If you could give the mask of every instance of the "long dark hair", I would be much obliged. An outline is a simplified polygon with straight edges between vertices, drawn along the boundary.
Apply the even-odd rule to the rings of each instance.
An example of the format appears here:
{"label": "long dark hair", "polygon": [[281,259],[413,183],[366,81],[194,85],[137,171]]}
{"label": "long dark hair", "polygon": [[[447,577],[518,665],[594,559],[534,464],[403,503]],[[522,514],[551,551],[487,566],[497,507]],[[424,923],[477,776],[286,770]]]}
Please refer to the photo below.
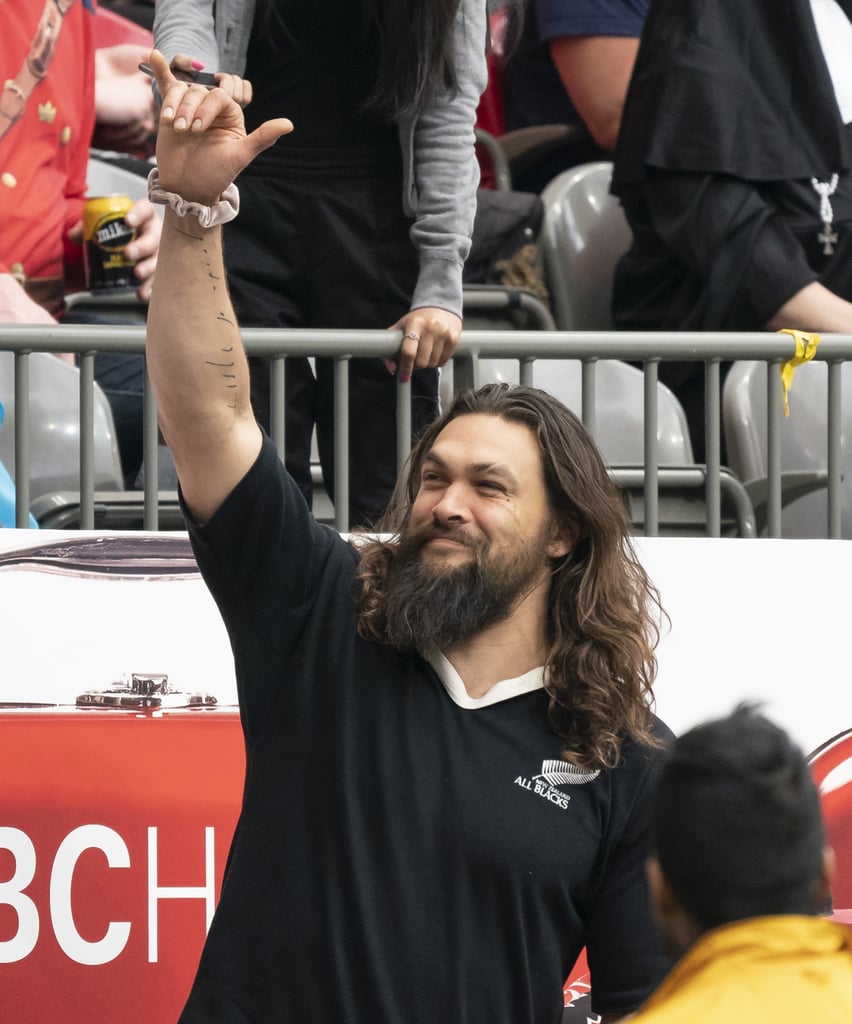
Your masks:
{"label": "long dark hair", "polygon": [[[620,490],[612,481],[597,447],[580,420],[555,397],[531,387],[494,384],[458,395],[447,413],[429,427],[411,453],[407,471],[398,484],[378,531],[397,535],[404,528],[419,487],[423,462],[440,432],[452,419],[469,414],[487,414],[527,426],[539,441],[545,484],[552,509],[559,522],[570,523],[577,540],[571,552],[553,566],[547,633],[550,649],[545,667],[551,726],[565,742],[565,757],[589,769],[615,766],[625,738],[652,745],[652,686],[656,671],[655,649],[663,614],[658,594],[635,553],[630,537],[630,523]],[[395,556],[395,543],[372,541],[362,548],[357,628],[362,636],[382,642],[387,568]]]}
{"label": "long dark hair", "polygon": [[[367,102],[368,109],[394,119],[416,111],[424,97],[432,96],[441,89],[453,90],[457,82],[455,63],[453,55],[453,26],[461,0],[349,0],[360,3],[365,32],[374,26],[378,33],[379,58],[373,88]],[[255,19],[266,29],[288,35],[287,20],[281,0],[257,0]]]}

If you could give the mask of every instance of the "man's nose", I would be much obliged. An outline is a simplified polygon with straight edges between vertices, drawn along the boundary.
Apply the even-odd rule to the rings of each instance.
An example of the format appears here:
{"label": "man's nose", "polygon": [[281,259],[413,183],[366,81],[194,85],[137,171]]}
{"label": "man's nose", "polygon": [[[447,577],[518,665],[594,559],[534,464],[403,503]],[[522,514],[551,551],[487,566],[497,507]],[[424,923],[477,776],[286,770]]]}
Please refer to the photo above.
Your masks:
{"label": "man's nose", "polygon": [[433,507],[432,512],[433,519],[438,523],[457,522],[465,522],[469,517],[469,507],[465,495],[465,489],[461,483],[454,483],[447,486],[442,492],[438,500]]}

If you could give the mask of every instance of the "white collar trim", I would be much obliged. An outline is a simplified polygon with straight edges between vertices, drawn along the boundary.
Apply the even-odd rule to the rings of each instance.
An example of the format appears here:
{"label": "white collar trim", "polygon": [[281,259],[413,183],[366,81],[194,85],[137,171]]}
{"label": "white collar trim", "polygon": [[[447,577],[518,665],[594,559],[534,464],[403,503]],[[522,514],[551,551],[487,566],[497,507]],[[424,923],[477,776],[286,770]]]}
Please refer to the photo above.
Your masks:
{"label": "white collar trim", "polygon": [[544,666],[537,667],[518,677],[502,680],[494,684],[482,697],[472,698],[468,695],[464,682],[447,658],[443,654],[439,653],[426,658],[435,671],[453,702],[458,706],[465,709],[476,709],[494,704],[544,687]]}
{"label": "white collar trim", "polygon": [[852,123],[852,71],[849,64],[849,48],[852,43],[852,24],[835,0],[811,0],[811,8],[817,32],[834,89],[837,102],[844,124]]}

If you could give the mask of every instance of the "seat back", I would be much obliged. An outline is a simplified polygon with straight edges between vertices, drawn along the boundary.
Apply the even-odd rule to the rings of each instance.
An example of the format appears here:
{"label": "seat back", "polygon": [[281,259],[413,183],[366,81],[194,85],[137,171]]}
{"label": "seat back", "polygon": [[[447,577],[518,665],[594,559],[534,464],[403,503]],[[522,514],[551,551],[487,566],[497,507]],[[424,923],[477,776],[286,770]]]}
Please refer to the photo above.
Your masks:
{"label": "seat back", "polygon": [[[79,456],[79,370],[49,354],[34,352],[29,356],[29,485],[31,502],[43,494],[80,489]],[[115,428],[109,404],[101,389],[94,385],[94,484],[96,489],[113,490],[124,489]],[[15,473],[15,421],[14,356],[12,352],[0,352],[0,399],[5,411],[5,421],[0,432],[0,461],[14,477]]]}
{"label": "seat back", "polygon": [[87,171],[87,192],[89,196],[127,194],[133,201],[147,196],[147,181],[145,176],[133,172],[113,162],[99,158],[96,151],[90,154]]}
{"label": "seat back", "polygon": [[[827,364],[813,362],[797,367],[789,399],[790,416],[780,418],[782,488],[782,536],[805,538],[824,537],[827,523],[827,493],[825,485],[827,466]],[[723,425],[730,467],[755,495],[764,490],[767,473],[767,368],[765,362],[739,361],[734,363],[725,379],[722,401]],[[841,437],[841,466],[843,477],[841,488],[842,536],[852,538],[852,454],[848,440],[852,431],[852,366],[844,364],[842,368]]]}
{"label": "seat back", "polygon": [[[603,360],[596,363],[595,410],[595,439],[606,461],[613,465],[641,465],[644,461],[643,433],[644,413],[643,399],[644,380],[642,371],[618,360]],[[684,411],[674,394],[664,384],[657,384],[657,435],[659,465],[664,466],[682,466],[695,463]],[[578,360],[537,359],[533,369],[533,384],[555,396],[579,416],[582,410],[582,367]],[[513,359],[480,359],[479,364],[479,383],[499,382],[518,383],[520,379],[519,362]],[[443,395],[445,403],[449,396]]]}
{"label": "seat back", "polygon": [[630,245],[631,233],[618,200],[609,191],[612,172],[611,162],[601,161],[580,165],[560,174],[547,185],[541,195],[545,206],[544,222],[539,241],[545,276],[557,325],[560,330],[608,330],[612,328],[611,308],[613,275],[617,261]]}

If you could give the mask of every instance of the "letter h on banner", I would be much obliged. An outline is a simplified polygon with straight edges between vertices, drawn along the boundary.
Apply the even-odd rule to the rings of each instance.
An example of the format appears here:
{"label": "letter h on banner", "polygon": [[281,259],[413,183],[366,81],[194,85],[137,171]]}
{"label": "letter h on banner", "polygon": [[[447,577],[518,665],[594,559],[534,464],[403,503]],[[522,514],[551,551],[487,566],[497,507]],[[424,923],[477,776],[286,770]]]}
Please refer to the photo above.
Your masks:
{"label": "letter h on banner", "polygon": [[162,899],[201,899],[205,900],[206,916],[206,929],[209,930],[215,907],[215,828],[208,826],[205,830],[205,882],[203,886],[195,887],[186,886],[162,887],[158,885],[158,860],[157,839],[158,829],[154,827],[148,827],[148,963],[158,963],[158,901]]}

